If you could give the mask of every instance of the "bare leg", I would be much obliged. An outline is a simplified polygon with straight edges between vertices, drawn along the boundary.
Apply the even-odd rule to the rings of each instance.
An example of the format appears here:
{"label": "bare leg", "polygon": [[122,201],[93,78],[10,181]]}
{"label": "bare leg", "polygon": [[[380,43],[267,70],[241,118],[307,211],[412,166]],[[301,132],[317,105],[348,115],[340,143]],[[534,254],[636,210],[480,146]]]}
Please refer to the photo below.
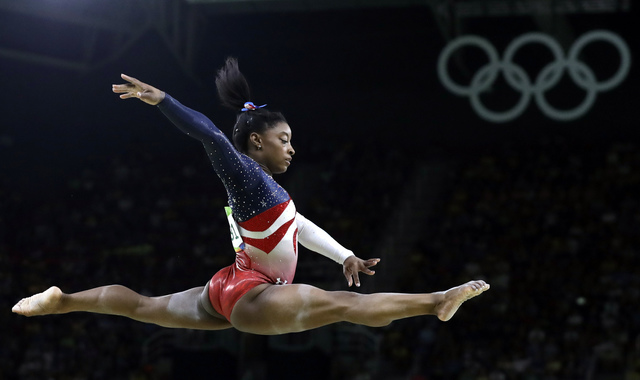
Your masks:
{"label": "bare leg", "polygon": [[58,314],[80,311],[123,316],[142,322],[153,323],[164,327],[212,330],[217,330],[233,327],[226,319],[215,312],[207,311],[203,306],[201,301],[207,294],[202,292],[209,287],[198,287],[183,292],[157,297],[149,297],[143,296],[121,285],[110,285],[70,294],[65,294],[59,288],[54,286],[43,292],[21,300],[11,309],[15,313],[27,316]]}
{"label": "bare leg", "polygon": [[489,289],[489,285],[482,281],[472,281],[443,292],[424,294],[379,293],[364,295],[347,291],[327,292],[312,286],[299,284],[289,285],[261,285],[251,290],[237,302],[231,315],[231,321],[234,327],[245,332],[268,335],[304,331],[337,322],[348,322],[375,327],[385,326],[397,319],[423,315],[435,315],[441,320],[445,321],[451,318],[463,302],[478,295]]}

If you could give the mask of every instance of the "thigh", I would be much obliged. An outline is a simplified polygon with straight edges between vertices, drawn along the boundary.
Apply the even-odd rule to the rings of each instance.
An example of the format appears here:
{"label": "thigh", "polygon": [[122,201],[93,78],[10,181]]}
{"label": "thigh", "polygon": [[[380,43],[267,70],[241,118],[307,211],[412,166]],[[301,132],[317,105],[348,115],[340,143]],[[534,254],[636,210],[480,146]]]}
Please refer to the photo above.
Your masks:
{"label": "thigh", "polygon": [[244,295],[235,305],[231,314],[231,322],[234,327],[242,331],[258,334],[269,335],[303,331],[342,321],[349,307],[359,295],[356,293],[340,291],[330,292],[305,284],[276,285],[270,284],[263,284],[254,288]]}
{"label": "thigh", "polygon": [[165,327],[178,328],[184,328],[206,330],[217,330],[231,328],[231,323],[217,313],[213,314],[206,310],[201,301],[203,292],[206,294],[207,287],[197,287],[189,290],[164,296],[158,297],[145,298],[139,307],[138,314],[139,318]]}

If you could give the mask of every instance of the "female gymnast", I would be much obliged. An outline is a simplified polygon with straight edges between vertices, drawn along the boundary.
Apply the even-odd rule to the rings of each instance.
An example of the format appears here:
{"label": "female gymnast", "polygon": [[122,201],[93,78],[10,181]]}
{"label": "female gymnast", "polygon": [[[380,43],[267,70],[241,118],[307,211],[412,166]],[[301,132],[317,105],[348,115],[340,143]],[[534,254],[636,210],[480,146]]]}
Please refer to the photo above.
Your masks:
{"label": "female gymnast", "polygon": [[222,104],[239,112],[233,130],[232,142],[204,115],[186,107],[164,92],[127,75],[120,75],[127,83],[112,86],[112,91],[119,94],[122,99],[136,98],[159,109],[170,121],[186,134],[201,141],[216,173],[225,186],[232,215],[230,219],[231,228],[237,230],[241,238],[235,239],[236,256],[233,264],[218,271],[206,285],[181,292],[158,297],[145,297],[121,285],[111,285],[69,294],[54,286],[43,292],[21,300],[13,307],[12,312],[27,316],[58,314],[80,311],[123,316],[139,321],[171,328],[218,330],[232,327],[244,332],[266,335],[298,332],[342,321],[369,326],[384,326],[398,319],[423,315],[434,315],[447,322],[464,302],[490,288],[484,281],[471,281],[445,291],[423,294],[385,293],[361,294],[349,291],[325,291],[309,285],[292,283],[296,267],[298,243],[341,264],[349,286],[360,286],[359,273],[375,274],[370,268],[378,263],[379,259],[362,260],[338,243],[324,231],[298,213],[288,193],[273,180],[272,175],[285,172],[290,165],[295,151],[291,143],[292,131],[282,114],[251,103],[248,82],[239,70],[236,59],[228,59],[217,75],[216,84]]}

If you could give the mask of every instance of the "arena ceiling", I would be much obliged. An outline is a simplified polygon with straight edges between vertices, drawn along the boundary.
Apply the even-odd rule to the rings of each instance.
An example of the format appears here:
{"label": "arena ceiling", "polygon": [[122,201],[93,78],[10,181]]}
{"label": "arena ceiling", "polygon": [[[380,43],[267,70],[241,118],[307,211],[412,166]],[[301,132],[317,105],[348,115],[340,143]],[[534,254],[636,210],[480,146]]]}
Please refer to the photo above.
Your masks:
{"label": "arena ceiling", "polygon": [[[167,45],[188,71],[193,65],[195,48],[198,43],[198,33],[206,27],[210,15],[265,12],[308,12],[347,9],[389,7],[423,6],[431,1],[425,0],[281,0],[132,0],[118,2],[117,7],[111,0],[69,0],[64,2],[48,0],[0,0],[0,29],[3,33],[0,42],[0,58],[24,61],[29,63],[84,72],[103,66],[119,57],[144,34],[151,30],[156,31],[165,39]],[[64,41],[65,49],[52,49],[53,43],[42,43],[56,39]]]}
{"label": "arena ceiling", "polygon": [[[201,31],[207,28],[211,16],[242,13],[317,12],[382,8],[425,7],[432,12],[444,37],[450,38],[463,28],[465,18],[489,16],[505,11],[514,12],[519,11],[529,12],[542,31],[552,28],[555,36],[572,38],[571,26],[562,12],[535,12],[546,5],[575,12],[618,12],[628,10],[631,6],[629,0],[464,0],[460,1],[444,0],[136,0],[120,1],[116,6],[112,0],[68,0],[64,1],[44,0],[0,0],[0,58],[23,61],[33,64],[84,72],[99,68],[119,58],[147,32],[154,31],[160,34],[173,54],[186,72],[192,74]],[[51,48],[62,44],[66,49]]]}

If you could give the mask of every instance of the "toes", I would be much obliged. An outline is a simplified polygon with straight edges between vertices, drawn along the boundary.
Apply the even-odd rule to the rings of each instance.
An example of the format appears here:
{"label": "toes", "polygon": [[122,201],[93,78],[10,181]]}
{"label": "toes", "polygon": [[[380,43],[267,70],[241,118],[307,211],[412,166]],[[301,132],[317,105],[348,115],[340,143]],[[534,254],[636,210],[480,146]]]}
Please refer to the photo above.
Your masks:
{"label": "toes", "polygon": [[471,288],[475,291],[484,291],[488,289],[489,289],[489,284],[482,280],[478,280],[480,281],[475,281],[471,282]]}
{"label": "toes", "polygon": [[21,313],[22,311],[22,305],[25,300],[26,299],[23,299],[21,300],[13,306],[12,311],[12,312],[17,313]]}

